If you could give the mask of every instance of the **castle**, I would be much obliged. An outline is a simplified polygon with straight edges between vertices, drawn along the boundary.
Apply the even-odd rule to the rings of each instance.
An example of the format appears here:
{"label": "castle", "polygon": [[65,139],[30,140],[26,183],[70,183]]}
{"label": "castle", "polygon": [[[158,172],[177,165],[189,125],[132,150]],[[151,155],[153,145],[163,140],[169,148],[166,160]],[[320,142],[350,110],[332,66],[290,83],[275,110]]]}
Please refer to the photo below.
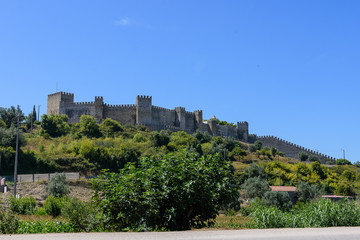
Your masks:
{"label": "castle", "polygon": [[198,131],[207,132],[214,136],[218,136],[229,137],[251,143],[257,140],[262,142],[263,146],[274,147],[280,151],[284,152],[285,156],[297,159],[299,152],[305,152],[318,157],[323,163],[328,159],[335,160],[335,158],[310,150],[270,135],[261,137],[254,134],[249,134],[248,125],[247,121],[237,122],[236,126],[224,125],[217,124],[217,119],[214,117],[207,121],[203,121],[203,115],[202,110],[197,110],[193,112],[186,111],[184,107],[176,107],[173,109],[168,109],[152,105],[152,96],[137,96],[136,100],[136,104],[118,105],[111,105],[104,103],[103,97],[95,97],[95,101],[91,102],[74,102],[74,93],[59,92],[48,95],[47,106],[47,115],[56,115],[63,114],[67,115],[69,119],[69,123],[75,123],[80,121],[81,115],[89,115],[94,117],[98,123],[107,118],[110,118],[123,124],[144,125],[151,130],[160,130],[183,131],[190,133]]}

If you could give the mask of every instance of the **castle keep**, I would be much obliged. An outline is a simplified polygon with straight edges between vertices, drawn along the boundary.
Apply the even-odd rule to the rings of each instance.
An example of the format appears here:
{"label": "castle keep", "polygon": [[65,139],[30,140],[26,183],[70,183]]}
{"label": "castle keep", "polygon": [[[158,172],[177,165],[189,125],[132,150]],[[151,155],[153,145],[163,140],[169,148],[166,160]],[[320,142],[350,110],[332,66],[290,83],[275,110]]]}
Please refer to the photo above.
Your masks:
{"label": "castle keep", "polygon": [[209,133],[214,136],[230,137],[248,142],[254,142],[256,139],[262,141],[264,146],[274,147],[283,152],[286,156],[298,159],[299,152],[305,152],[318,157],[323,163],[327,159],[336,160],[333,158],[304,148],[273,136],[262,137],[251,134],[249,136],[248,122],[237,122],[236,127],[218,124],[215,117],[207,121],[203,121],[203,115],[202,110],[191,112],[186,111],[184,107],[176,107],[173,109],[168,109],[152,105],[152,96],[136,96],[136,104],[118,105],[111,105],[104,103],[103,97],[95,97],[95,101],[91,102],[74,102],[74,93],[59,92],[48,95],[47,108],[47,115],[56,115],[63,114],[67,115],[69,119],[69,123],[79,122],[81,115],[89,115],[94,117],[99,123],[106,118],[110,118],[123,124],[144,125],[151,130],[160,130],[183,131],[190,133],[196,132],[197,130]]}

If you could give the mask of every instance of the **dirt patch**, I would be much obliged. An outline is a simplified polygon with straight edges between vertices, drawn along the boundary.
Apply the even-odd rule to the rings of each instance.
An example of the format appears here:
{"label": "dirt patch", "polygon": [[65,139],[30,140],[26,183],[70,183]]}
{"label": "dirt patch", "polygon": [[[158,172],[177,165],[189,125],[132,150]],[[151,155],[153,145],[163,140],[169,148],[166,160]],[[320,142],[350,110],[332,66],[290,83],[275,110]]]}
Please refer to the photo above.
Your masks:
{"label": "dirt patch", "polygon": [[[45,181],[39,181],[41,182],[29,183],[21,183],[17,184],[17,193],[21,196],[33,196],[41,206],[47,195],[45,188],[48,183]],[[75,197],[83,201],[90,201],[92,196],[92,192],[91,185],[85,180],[76,180],[69,183],[70,192],[69,197]],[[5,204],[7,198],[13,195],[13,186],[8,186],[8,193],[0,193],[0,197],[2,204]]]}

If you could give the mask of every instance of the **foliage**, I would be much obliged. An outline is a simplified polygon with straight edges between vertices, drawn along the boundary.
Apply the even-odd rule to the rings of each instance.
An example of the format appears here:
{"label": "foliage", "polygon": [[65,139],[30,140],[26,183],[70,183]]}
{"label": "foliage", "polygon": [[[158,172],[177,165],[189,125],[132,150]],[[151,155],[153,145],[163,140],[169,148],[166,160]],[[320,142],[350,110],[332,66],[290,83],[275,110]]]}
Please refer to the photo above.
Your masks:
{"label": "foliage", "polygon": [[265,170],[264,166],[255,164],[251,164],[245,171],[244,176],[245,179],[259,177],[261,179],[262,179],[266,180],[268,175]]}
{"label": "foliage", "polygon": [[94,206],[90,203],[84,202],[76,198],[72,198],[68,200],[70,201],[66,201],[63,206],[62,210],[62,214],[72,225],[76,231],[84,231],[88,232],[92,230],[97,226],[99,225],[99,221],[96,217],[97,212],[95,206]]}
{"label": "foliage", "polygon": [[360,226],[360,208],[353,203],[354,202],[342,201],[334,202],[330,200],[322,200],[316,202],[300,205],[298,209],[294,210],[293,212],[283,211],[276,207],[260,207],[252,213],[253,223],[248,227],[259,228],[297,228],[320,227],[347,226]]}
{"label": "foliage", "polygon": [[[14,150],[16,147],[16,143],[17,129],[13,126],[9,128],[6,128],[0,127],[0,146],[7,147],[12,147]],[[24,136],[20,130],[19,133],[19,147],[24,146],[26,143],[25,137]]]}
{"label": "foliage", "polygon": [[262,147],[262,142],[258,140],[256,141],[255,141],[254,145],[256,148],[256,150],[260,150]]}
{"label": "foliage", "polygon": [[169,131],[163,130],[159,131],[161,132],[154,131],[152,135],[152,140],[155,147],[159,147],[165,145],[167,145],[170,141],[170,135]]}
{"label": "foliage", "polygon": [[52,114],[48,117],[45,113],[41,118],[42,118],[41,125],[42,128],[41,135],[45,137],[58,137],[66,134],[70,131],[70,127],[68,123],[68,116],[66,115],[56,115],[56,116]]}
{"label": "foliage", "polygon": [[309,157],[309,155],[308,154],[304,152],[300,152],[298,156],[301,161],[306,161]]}
{"label": "foliage", "polygon": [[69,223],[60,221],[58,221],[38,220],[40,221],[20,221],[16,232],[18,234],[22,234],[41,233],[65,233],[74,232],[73,224]]}
{"label": "foliage", "polygon": [[303,202],[307,202],[314,199],[320,195],[320,190],[318,186],[313,184],[313,185],[306,182],[300,181],[299,181],[297,186],[296,189],[296,194],[298,201]]}
{"label": "foliage", "polygon": [[210,142],[212,137],[208,132],[204,132],[197,130],[193,135],[199,142],[200,144]]}
{"label": "foliage", "polygon": [[251,177],[253,178],[248,178],[244,183],[242,187],[244,190],[245,196],[249,198],[255,198],[257,197],[261,199],[264,195],[266,192],[270,190],[269,184],[266,179],[263,179],[259,177]]}
{"label": "foliage", "polygon": [[63,208],[64,202],[66,202],[68,199],[65,197],[54,197],[53,195],[49,195],[43,204],[43,208],[45,209],[46,213],[55,217],[60,215]]}
{"label": "foliage", "polygon": [[19,226],[19,220],[17,215],[10,211],[5,211],[0,212],[0,232],[4,234],[11,234],[16,233]]}
{"label": "foliage", "polygon": [[25,118],[23,113],[18,104],[17,108],[16,108],[13,106],[7,109],[5,108],[0,108],[0,116],[1,120],[5,123],[6,127],[8,128],[15,124],[19,118],[19,122],[22,122]]}
{"label": "foliage", "polygon": [[66,195],[70,192],[69,188],[68,183],[66,180],[66,177],[64,173],[55,173],[55,175],[51,178],[49,183],[46,187],[46,192],[49,194],[54,196],[55,197],[61,197]]}
{"label": "foliage", "polygon": [[107,222],[117,230],[126,229],[188,229],[192,227],[199,227],[212,221],[222,207],[230,203],[239,196],[233,174],[233,168],[229,161],[223,161],[221,156],[199,156],[182,150],[177,154],[167,154],[159,159],[147,158],[140,159],[138,168],[131,164],[120,170],[120,174],[105,172],[92,182],[95,192],[95,200],[98,204],[107,218]]}
{"label": "foliage", "polygon": [[237,146],[238,147],[236,147],[231,151],[229,155],[230,159],[234,161],[235,160],[239,160],[246,156],[247,156],[247,152],[243,149],[242,148]]}
{"label": "foliage", "polygon": [[37,203],[34,197],[30,196],[28,197],[24,197],[16,198],[12,196],[8,199],[8,202],[9,208],[12,212],[20,214],[32,214],[35,212]]}
{"label": "foliage", "polygon": [[310,155],[308,158],[309,161],[312,162],[319,162],[319,158],[318,157],[314,155]]}
{"label": "foliage", "polygon": [[[80,128],[79,130],[82,135],[89,137],[100,137],[101,135],[100,129],[98,124],[96,122],[95,118],[91,116],[87,115],[82,115],[80,118]],[[106,125],[105,129],[108,129],[112,127],[107,126]],[[108,125],[113,125],[108,121],[107,121]],[[116,128],[114,125],[113,127]]]}
{"label": "foliage", "polygon": [[262,199],[265,205],[268,206],[275,206],[281,209],[289,209],[292,205],[289,195],[287,192],[271,191],[266,191]]}
{"label": "foliage", "polygon": [[352,164],[349,160],[345,159],[337,159],[336,161],[336,165],[352,165]]}
{"label": "foliage", "polygon": [[124,130],[120,123],[116,121],[109,118],[107,118],[99,125],[99,129],[104,137],[114,137],[118,135],[119,133],[124,131]]}
{"label": "foliage", "polygon": [[257,151],[257,147],[253,144],[252,144],[248,146],[248,151],[252,153]]}

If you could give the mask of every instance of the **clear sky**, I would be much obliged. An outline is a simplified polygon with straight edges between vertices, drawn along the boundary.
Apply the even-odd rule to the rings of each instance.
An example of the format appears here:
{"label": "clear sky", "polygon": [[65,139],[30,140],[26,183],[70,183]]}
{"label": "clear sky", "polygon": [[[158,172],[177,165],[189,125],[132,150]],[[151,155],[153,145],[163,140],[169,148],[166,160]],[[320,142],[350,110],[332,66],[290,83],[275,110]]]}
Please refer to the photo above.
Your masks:
{"label": "clear sky", "polygon": [[75,101],[94,101],[94,96],[104,96],[104,102],[111,104],[135,104],[136,95],[152,95],[154,105],[172,109],[177,106],[183,106],[189,111],[203,109],[204,119],[210,118],[213,114],[218,118],[229,122],[248,121],[251,134],[272,135],[337,158],[342,158],[342,149],[346,150],[346,158],[353,162],[360,161],[359,151],[360,121],[359,105],[360,101],[360,1],[268,0],[259,1],[253,0],[216,1],[212,0],[168,0],[164,1],[146,0],[140,1],[98,0],[0,0],[0,77],[1,81],[0,106],[7,107],[19,104],[27,115],[34,105],[41,105],[41,114],[46,113],[47,95],[57,90],[75,93]]}

